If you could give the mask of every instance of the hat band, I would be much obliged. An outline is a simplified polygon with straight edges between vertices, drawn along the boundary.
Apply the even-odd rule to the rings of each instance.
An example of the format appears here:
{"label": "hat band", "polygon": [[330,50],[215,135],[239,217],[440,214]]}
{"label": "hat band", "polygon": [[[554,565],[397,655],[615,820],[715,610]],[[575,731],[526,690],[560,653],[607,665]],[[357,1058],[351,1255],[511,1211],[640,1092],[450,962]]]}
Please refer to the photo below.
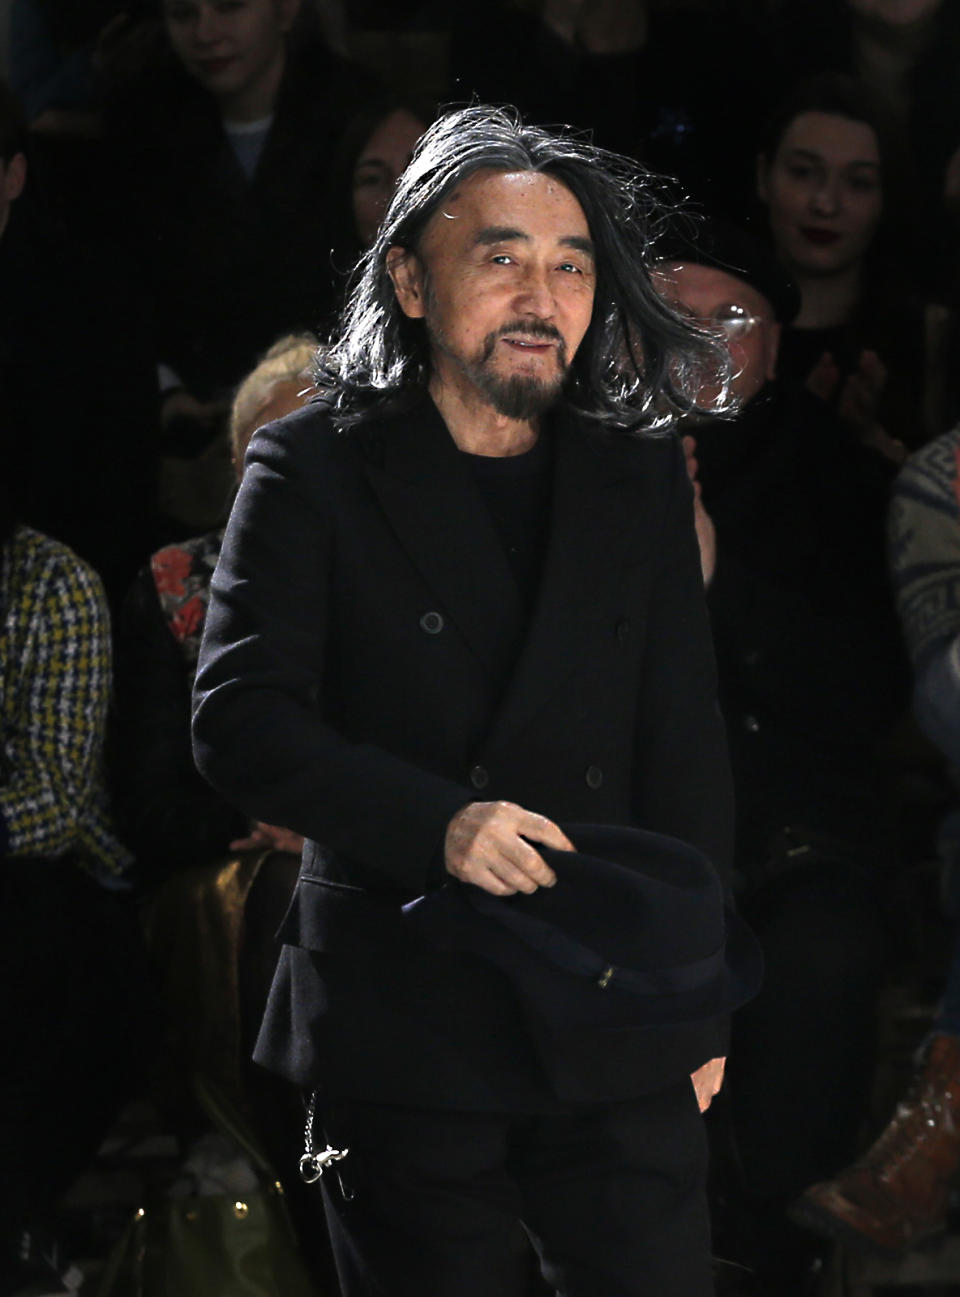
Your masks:
{"label": "hat band", "polygon": [[612,987],[640,996],[659,996],[677,994],[698,989],[722,971],[725,959],[725,944],[703,959],[663,969],[640,970],[616,966],[550,923],[527,914],[521,914],[503,905],[496,913],[496,921],[501,923],[526,945],[560,968],[595,981],[600,989]]}

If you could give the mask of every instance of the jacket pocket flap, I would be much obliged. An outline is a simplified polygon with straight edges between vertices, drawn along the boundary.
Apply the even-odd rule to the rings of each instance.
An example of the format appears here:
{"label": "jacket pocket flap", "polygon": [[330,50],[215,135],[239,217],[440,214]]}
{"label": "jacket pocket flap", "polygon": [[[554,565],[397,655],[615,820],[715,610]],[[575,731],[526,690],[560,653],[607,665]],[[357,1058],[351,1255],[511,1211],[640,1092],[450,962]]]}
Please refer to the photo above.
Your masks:
{"label": "jacket pocket flap", "polygon": [[286,913],[277,934],[279,940],[284,944],[317,951],[333,951],[361,933],[366,935],[399,928],[403,897],[395,898],[354,886],[301,875]]}

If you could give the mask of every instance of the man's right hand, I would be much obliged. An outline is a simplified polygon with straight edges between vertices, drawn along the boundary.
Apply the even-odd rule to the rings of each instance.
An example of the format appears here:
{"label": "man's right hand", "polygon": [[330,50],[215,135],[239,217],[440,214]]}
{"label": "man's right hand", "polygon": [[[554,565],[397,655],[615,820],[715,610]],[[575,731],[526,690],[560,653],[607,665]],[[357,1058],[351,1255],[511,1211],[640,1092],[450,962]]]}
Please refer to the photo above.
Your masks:
{"label": "man's right hand", "polygon": [[545,817],[508,802],[471,802],[454,815],[448,826],[445,841],[445,867],[450,874],[461,881],[476,885],[497,896],[507,896],[518,892],[533,893],[539,886],[554,886],[556,876],[539,854],[525,839],[529,838],[560,850],[575,850],[574,846],[557,825]]}

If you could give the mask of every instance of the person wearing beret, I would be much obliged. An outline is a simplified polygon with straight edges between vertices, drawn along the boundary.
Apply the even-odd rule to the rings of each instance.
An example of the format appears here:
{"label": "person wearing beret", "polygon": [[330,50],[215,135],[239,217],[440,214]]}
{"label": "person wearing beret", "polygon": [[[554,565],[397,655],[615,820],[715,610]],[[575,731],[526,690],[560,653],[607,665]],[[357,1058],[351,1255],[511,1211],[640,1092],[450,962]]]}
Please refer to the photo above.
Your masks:
{"label": "person wearing beret", "polygon": [[319,1179],[346,1297],[521,1297],[528,1289],[531,1242],[545,1282],[564,1297],[706,1297],[712,1290],[702,1111],[721,1082],[730,1010],[757,989],[759,955],[727,902],[733,804],[687,472],[671,415],[693,407],[705,366],[724,380],[724,351],[657,296],[646,270],[659,193],[649,174],[574,137],[527,126],[510,110],[475,106],[443,115],[422,137],[355,281],[335,342],[321,353],[318,399],[255,435],[214,578],[194,694],[194,752],[203,774],[252,818],[287,824],[307,839],[255,1058],[309,1093],[305,1178]]}

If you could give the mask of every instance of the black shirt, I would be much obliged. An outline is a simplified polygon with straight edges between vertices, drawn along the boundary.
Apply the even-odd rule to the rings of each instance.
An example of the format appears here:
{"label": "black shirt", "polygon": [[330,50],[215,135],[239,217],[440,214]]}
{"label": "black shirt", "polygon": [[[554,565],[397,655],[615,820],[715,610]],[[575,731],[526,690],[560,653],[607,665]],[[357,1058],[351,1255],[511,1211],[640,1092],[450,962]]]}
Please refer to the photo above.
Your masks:
{"label": "black shirt", "polygon": [[532,610],[539,584],[548,531],[552,485],[553,448],[551,438],[545,434],[539,437],[531,449],[519,455],[504,457],[493,457],[463,453],[470,472],[489,511],[527,609]]}

